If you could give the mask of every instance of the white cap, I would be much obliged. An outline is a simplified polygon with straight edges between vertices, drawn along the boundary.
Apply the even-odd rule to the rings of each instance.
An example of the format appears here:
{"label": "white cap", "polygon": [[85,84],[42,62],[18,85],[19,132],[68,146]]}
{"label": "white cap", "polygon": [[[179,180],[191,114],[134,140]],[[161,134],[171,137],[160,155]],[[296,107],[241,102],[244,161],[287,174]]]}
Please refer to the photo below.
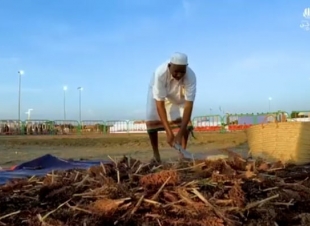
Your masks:
{"label": "white cap", "polygon": [[188,59],[187,55],[182,53],[177,52],[173,54],[170,59],[170,63],[178,65],[187,65],[188,63]]}

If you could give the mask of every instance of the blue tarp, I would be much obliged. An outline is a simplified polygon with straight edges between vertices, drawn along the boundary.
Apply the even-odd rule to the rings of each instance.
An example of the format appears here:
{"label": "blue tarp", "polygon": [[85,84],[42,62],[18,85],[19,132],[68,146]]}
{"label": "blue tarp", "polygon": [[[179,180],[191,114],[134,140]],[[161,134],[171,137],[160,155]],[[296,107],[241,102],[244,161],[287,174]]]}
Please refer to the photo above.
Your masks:
{"label": "blue tarp", "polygon": [[48,154],[38,158],[21,164],[16,166],[14,170],[6,170],[0,171],[0,184],[5,184],[9,180],[16,178],[24,178],[34,176],[43,176],[50,172],[54,170],[58,170],[81,169],[86,169],[92,166],[96,165],[100,165],[100,163],[110,163],[110,161],[102,161],[98,160],[90,161],[84,161],[68,160],[62,159]]}

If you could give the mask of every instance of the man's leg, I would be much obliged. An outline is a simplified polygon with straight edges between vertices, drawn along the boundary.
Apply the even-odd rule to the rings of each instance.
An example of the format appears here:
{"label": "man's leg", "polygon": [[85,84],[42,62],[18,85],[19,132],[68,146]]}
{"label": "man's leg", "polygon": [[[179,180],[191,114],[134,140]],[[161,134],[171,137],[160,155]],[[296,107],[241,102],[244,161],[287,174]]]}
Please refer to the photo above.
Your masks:
{"label": "man's leg", "polygon": [[156,131],[151,131],[149,132],[148,133],[149,137],[152,147],[153,151],[153,155],[154,159],[158,162],[161,162],[159,151],[158,144],[158,132]]}

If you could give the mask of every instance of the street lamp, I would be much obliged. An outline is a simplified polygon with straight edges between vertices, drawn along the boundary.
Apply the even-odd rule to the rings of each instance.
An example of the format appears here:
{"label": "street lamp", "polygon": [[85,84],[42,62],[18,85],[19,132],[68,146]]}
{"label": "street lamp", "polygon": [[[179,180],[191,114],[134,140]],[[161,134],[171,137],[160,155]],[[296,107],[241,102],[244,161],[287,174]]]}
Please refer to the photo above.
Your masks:
{"label": "street lamp", "polygon": [[64,86],[63,88],[64,94],[64,98],[63,102],[64,106],[64,120],[66,120],[66,96],[67,86]]}
{"label": "street lamp", "polygon": [[79,87],[77,88],[79,91],[79,121],[81,125],[81,93],[83,89],[83,87]]}
{"label": "street lamp", "polygon": [[25,113],[29,116],[27,116],[27,120],[29,121],[31,117],[31,111],[33,111],[33,109],[27,109],[29,110]]}
{"label": "street lamp", "polygon": [[270,97],[268,98],[269,102],[269,112],[271,112],[271,102],[272,98]]}
{"label": "street lamp", "polygon": [[21,77],[24,73],[24,72],[23,70],[19,70],[18,72],[19,76],[19,88],[18,103],[18,117],[19,129],[19,131],[21,126],[20,119],[21,119],[20,116],[21,100]]}

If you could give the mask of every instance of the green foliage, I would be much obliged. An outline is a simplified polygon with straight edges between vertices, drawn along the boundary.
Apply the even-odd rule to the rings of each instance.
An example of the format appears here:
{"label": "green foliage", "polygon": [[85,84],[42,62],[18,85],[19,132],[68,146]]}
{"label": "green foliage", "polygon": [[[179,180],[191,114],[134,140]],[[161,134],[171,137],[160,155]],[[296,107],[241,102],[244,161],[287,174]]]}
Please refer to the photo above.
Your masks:
{"label": "green foliage", "polygon": [[297,118],[299,113],[301,112],[298,111],[292,111],[290,115],[291,118]]}
{"label": "green foliage", "polygon": [[292,111],[291,114],[291,118],[303,118],[303,116],[299,115],[301,112],[309,113],[310,111]]}

